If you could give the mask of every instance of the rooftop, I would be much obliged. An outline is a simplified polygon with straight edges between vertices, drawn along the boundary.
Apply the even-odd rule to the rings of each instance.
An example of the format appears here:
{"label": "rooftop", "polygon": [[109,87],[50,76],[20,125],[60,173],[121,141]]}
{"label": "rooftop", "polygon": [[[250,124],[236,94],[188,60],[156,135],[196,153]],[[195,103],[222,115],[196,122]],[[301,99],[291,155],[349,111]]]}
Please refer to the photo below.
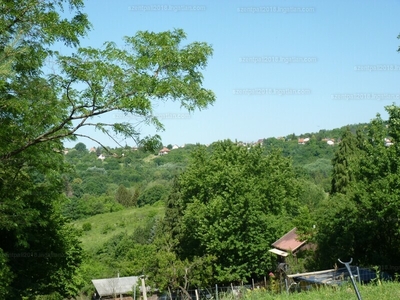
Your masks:
{"label": "rooftop", "polygon": [[305,241],[299,241],[298,236],[296,232],[298,228],[294,228],[291,230],[283,236],[278,240],[272,244],[272,246],[282,251],[291,252],[295,252],[302,246],[307,242]]}

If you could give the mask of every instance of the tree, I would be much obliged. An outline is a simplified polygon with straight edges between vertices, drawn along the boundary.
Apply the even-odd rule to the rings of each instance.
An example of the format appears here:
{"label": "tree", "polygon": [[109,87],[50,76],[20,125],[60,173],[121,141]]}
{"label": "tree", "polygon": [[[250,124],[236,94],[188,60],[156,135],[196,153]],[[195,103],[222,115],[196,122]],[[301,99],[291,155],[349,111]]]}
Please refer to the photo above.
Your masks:
{"label": "tree", "polygon": [[82,152],[86,152],[87,150],[86,145],[84,143],[80,142],[76,144],[74,148],[75,149],[78,151]]}
{"label": "tree", "polygon": [[178,242],[176,250],[181,260],[188,259],[190,260],[208,255],[216,258],[214,265],[214,280],[221,282],[228,282],[244,280],[253,276],[264,276],[266,271],[273,268],[271,257],[268,253],[270,246],[279,236],[292,228],[291,218],[297,215],[297,200],[300,190],[289,159],[284,158],[278,151],[271,151],[266,157],[261,146],[249,148],[237,145],[229,140],[212,144],[211,150],[200,146],[193,154],[192,162],[178,178],[168,201],[165,222],[166,228]]}
{"label": "tree", "polygon": [[164,185],[159,184],[155,183],[157,184],[152,184],[145,189],[140,195],[137,199],[137,205],[140,207],[146,205],[151,205],[157,202],[157,201],[161,201],[166,199],[169,191],[169,187]]}
{"label": "tree", "polygon": [[[387,123],[383,121],[379,115],[370,123],[365,134],[359,133],[357,137],[357,163],[351,163],[353,180],[346,188],[345,193],[335,193],[327,202],[325,207],[320,213],[317,239],[319,247],[319,253],[321,262],[328,266],[340,256],[354,258],[355,263],[367,265],[382,265],[391,266],[396,265],[400,258],[400,252],[398,248],[400,232],[399,222],[400,218],[400,188],[398,184],[400,180],[400,163],[399,159],[400,151],[400,108],[394,105],[385,106],[390,118]],[[385,145],[385,141],[388,137],[392,139],[393,145]],[[353,159],[351,151],[349,159]]]}
{"label": "tree", "polygon": [[[164,127],[154,115],[153,108],[157,101],[169,100],[178,102],[189,111],[205,108],[215,100],[214,94],[202,87],[202,70],[213,51],[209,45],[197,42],[180,46],[187,35],[180,29],[159,33],[139,32],[134,36],[125,38],[126,50],[120,50],[112,43],[105,43],[104,49],[78,48],[72,56],[64,56],[50,49],[55,42],[61,42],[68,46],[78,47],[80,38],[85,35],[90,26],[87,16],[81,12],[83,5],[83,0],[21,0],[0,4],[0,215],[0,248],[9,256],[24,253],[39,253],[44,257],[40,259],[10,259],[0,266],[0,274],[10,271],[14,276],[6,287],[7,297],[18,299],[32,294],[31,289],[40,294],[50,294],[57,291],[63,297],[73,296],[77,283],[77,269],[81,260],[79,246],[74,234],[60,216],[59,206],[64,197],[60,196],[64,188],[61,174],[70,172],[71,168],[65,164],[62,152],[64,141],[84,137],[93,140],[90,136],[80,133],[80,129],[91,126],[113,137],[117,134],[132,138],[144,149],[154,149],[160,145],[159,135],[142,137],[136,124],[119,123],[105,124],[93,118],[112,111],[117,111],[123,114],[134,114],[140,122],[153,125],[160,131]],[[52,58],[55,64],[52,73],[45,73],[46,60]],[[71,18],[62,18],[60,12],[69,7]],[[53,250],[57,255],[49,255]]]}
{"label": "tree", "polygon": [[[140,133],[136,127],[139,123],[119,123],[107,124],[93,120],[94,117],[113,111],[119,111],[123,114],[133,114],[142,122],[154,125],[158,131],[164,127],[153,113],[153,105],[157,100],[168,99],[179,101],[183,107],[191,111],[197,108],[205,108],[216,99],[212,92],[202,88],[202,74],[198,69],[204,67],[213,50],[206,43],[193,43],[180,49],[180,44],[186,36],[182,30],[175,30],[171,32],[155,33],[139,32],[133,37],[125,37],[127,50],[120,50],[112,43],[106,43],[104,49],[80,48],[72,57],[54,54],[60,73],[50,74],[49,79],[30,77],[21,82],[13,82],[15,86],[10,84],[4,113],[6,121],[12,123],[17,116],[22,117],[23,128],[13,128],[13,137],[9,144],[0,154],[2,160],[10,158],[30,147],[44,142],[81,137],[92,138],[79,132],[79,128],[91,126],[101,130],[113,138],[113,133],[132,138],[146,149],[156,149],[160,146],[159,136],[140,138]],[[35,101],[31,98],[25,100],[30,107],[23,111],[14,103],[16,99],[23,98],[27,95],[34,95]],[[44,115],[38,116],[38,111],[46,111]],[[24,138],[28,134],[30,139]]]}
{"label": "tree", "polygon": [[132,193],[125,187],[126,186],[120,185],[117,190],[115,197],[116,202],[117,202],[127,207],[132,206],[133,206],[133,197]]}
{"label": "tree", "polygon": [[354,161],[358,158],[357,147],[357,140],[351,131],[348,126],[342,136],[341,142],[332,162],[333,168],[332,180],[331,185],[331,194],[340,193],[345,194],[350,185],[355,179],[355,168],[357,168]]}

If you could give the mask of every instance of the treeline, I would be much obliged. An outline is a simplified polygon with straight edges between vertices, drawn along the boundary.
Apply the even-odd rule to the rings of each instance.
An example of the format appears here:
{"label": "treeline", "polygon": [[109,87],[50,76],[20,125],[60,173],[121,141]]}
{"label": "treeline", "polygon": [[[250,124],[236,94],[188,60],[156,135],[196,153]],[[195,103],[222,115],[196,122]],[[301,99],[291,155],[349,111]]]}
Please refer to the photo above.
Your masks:
{"label": "treeline", "polygon": [[[101,213],[116,211],[128,207],[139,207],[152,204],[158,201],[165,201],[171,190],[173,179],[185,169],[189,162],[191,153],[198,145],[186,145],[185,147],[172,150],[167,154],[161,156],[138,149],[129,147],[110,149],[96,148],[91,153],[85,143],[77,143],[73,149],[68,149],[65,158],[75,171],[65,175],[65,192],[69,199],[63,209],[64,215],[73,220]],[[344,128],[329,130],[322,130],[317,133],[303,134],[299,136],[291,135],[281,138],[265,138],[262,145],[265,153],[274,148],[280,149],[284,157],[291,157],[297,173],[311,182],[329,192],[332,168],[332,160]],[[364,128],[366,124],[350,125],[350,129],[353,133],[359,128]],[[304,144],[298,144],[299,137],[308,137],[309,141]],[[334,139],[335,145],[327,145],[326,138]],[[100,154],[105,158],[99,159]]]}
{"label": "treeline", "polygon": [[[69,197],[63,208],[64,215],[73,220],[97,214],[119,210],[125,207],[139,207],[153,204],[158,201],[165,201],[171,187],[171,183],[174,177],[181,173],[187,164],[190,152],[194,145],[189,145],[185,148],[176,149],[164,156],[158,156],[140,149],[133,149],[129,147],[114,149],[105,149],[99,148],[94,152],[89,152],[84,143],[78,143],[73,149],[69,149],[65,156],[67,163],[71,165],[74,171],[64,175],[65,185],[65,193]],[[105,159],[99,159],[101,154]]]}

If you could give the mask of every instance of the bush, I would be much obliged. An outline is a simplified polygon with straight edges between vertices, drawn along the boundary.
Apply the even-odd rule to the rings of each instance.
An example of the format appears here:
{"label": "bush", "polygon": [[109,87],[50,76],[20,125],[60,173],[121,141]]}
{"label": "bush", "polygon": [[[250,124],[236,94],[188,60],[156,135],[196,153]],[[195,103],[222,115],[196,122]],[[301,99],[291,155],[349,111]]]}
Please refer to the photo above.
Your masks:
{"label": "bush", "polygon": [[101,232],[102,234],[106,234],[111,231],[115,230],[115,228],[109,224],[106,224],[103,228]]}
{"label": "bush", "polygon": [[89,231],[93,228],[92,227],[91,223],[87,223],[89,222],[85,223],[82,225],[82,230],[85,231]]}
{"label": "bush", "polygon": [[138,198],[137,202],[137,206],[141,207],[145,205],[151,205],[161,200],[164,201],[168,195],[169,191],[169,187],[163,185],[157,184],[151,186],[146,188],[143,193],[142,192]]}

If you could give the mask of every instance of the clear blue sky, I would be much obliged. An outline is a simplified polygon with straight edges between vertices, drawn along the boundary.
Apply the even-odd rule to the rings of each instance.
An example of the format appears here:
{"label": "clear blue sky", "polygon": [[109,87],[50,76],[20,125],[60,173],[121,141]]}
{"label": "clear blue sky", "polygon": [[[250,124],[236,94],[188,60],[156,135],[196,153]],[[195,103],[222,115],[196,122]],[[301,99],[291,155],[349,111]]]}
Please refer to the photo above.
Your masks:
{"label": "clear blue sky", "polygon": [[[204,73],[204,87],[213,90],[217,98],[215,104],[207,109],[190,115],[177,105],[169,103],[159,105],[155,111],[165,125],[165,131],[160,133],[164,144],[209,143],[227,138],[247,142],[269,137],[285,136],[292,133],[299,134],[340,127],[349,124],[368,122],[379,112],[386,119],[385,106],[394,102],[400,105],[400,55],[397,51],[400,41],[397,37],[400,32],[400,0],[370,1],[333,1],[247,0],[211,1],[87,0],[85,10],[94,26],[86,39],[82,41],[82,46],[100,47],[104,41],[114,41],[122,45],[122,36],[133,36],[139,29],[157,32],[181,28],[188,34],[187,42],[202,41],[212,45],[214,53]],[[97,133],[90,133],[110,147],[116,146],[111,140]],[[141,128],[144,134],[155,133],[151,128]],[[81,140],[89,147],[94,146],[93,141]],[[107,121],[113,120],[113,115],[109,115]],[[197,10],[188,10],[194,5]]]}

